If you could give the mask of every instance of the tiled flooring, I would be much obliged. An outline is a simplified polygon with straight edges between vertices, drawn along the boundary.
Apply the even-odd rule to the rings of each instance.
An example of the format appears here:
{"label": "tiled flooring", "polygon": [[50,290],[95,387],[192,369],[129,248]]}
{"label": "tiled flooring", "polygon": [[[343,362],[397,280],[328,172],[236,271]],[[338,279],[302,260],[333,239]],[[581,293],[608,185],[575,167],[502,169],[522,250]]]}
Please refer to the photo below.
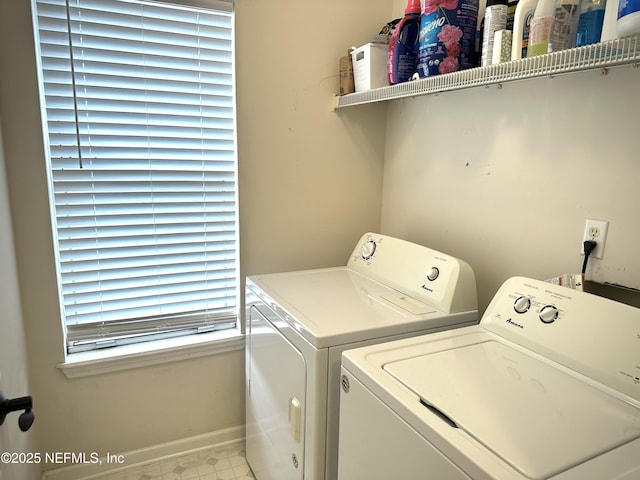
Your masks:
{"label": "tiled flooring", "polygon": [[219,446],[209,449],[170,458],[163,459],[149,464],[129,468],[98,476],[93,476],[85,480],[252,480],[254,477],[247,463],[245,456],[244,441],[223,446]]}

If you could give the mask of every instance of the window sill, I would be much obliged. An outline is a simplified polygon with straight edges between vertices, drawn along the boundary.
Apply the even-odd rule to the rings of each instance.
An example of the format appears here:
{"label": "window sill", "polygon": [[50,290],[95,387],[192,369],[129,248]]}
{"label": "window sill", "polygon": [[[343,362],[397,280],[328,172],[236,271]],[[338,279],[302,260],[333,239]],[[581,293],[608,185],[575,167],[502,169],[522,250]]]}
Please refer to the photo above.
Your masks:
{"label": "window sill", "polygon": [[244,337],[237,328],[221,331],[144,343],[87,352],[76,353],[68,355],[66,361],[57,365],[67,378],[77,378],[143,367],[216,354],[228,352],[244,348]]}

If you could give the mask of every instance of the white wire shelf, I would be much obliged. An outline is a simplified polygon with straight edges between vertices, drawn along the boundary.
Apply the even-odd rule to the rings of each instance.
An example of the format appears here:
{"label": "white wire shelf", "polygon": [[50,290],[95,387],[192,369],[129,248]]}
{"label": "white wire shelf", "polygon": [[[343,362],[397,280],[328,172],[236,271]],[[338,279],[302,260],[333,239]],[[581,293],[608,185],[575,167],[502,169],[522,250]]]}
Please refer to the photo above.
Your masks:
{"label": "white wire shelf", "polygon": [[444,92],[479,86],[495,85],[514,81],[587,70],[600,69],[624,65],[640,66],[640,34],[623,38],[504,63],[464,70],[448,74],[444,74],[362,92],[358,92],[341,96],[335,96],[335,109],[370,103]]}

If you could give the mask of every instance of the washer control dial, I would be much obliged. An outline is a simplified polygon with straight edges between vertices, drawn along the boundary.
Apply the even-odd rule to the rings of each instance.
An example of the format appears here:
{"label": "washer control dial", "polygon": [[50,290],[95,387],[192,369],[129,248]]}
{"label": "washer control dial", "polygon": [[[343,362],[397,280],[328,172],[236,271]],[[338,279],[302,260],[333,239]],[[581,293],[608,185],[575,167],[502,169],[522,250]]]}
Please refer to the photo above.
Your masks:
{"label": "washer control dial", "polygon": [[547,324],[552,323],[557,319],[558,315],[558,308],[553,305],[545,305],[540,309],[539,313],[539,317],[542,322]]}
{"label": "washer control dial", "polygon": [[437,279],[440,273],[438,268],[436,267],[431,267],[427,273],[427,278],[429,281],[433,281]]}
{"label": "washer control dial", "polygon": [[529,309],[531,305],[531,300],[529,297],[522,295],[515,300],[514,305],[514,309],[517,313],[521,314],[526,313]]}
{"label": "washer control dial", "polygon": [[361,250],[361,255],[364,260],[368,260],[372,258],[376,250],[376,245],[375,241],[371,240],[368,241],[362,245]]}

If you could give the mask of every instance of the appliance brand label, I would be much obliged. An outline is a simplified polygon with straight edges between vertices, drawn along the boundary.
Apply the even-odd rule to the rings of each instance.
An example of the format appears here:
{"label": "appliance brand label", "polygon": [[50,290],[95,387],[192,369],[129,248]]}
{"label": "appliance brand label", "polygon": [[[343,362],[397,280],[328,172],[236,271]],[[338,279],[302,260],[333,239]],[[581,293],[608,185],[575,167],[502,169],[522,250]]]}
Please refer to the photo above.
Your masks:
{"label": "appliance brand label", "polygon": [[513,321],[512,320],[511,318],[510,318],[506,320],[506,324],[507,323],[521,329],[524,329],[524,326],[520,324]]}

